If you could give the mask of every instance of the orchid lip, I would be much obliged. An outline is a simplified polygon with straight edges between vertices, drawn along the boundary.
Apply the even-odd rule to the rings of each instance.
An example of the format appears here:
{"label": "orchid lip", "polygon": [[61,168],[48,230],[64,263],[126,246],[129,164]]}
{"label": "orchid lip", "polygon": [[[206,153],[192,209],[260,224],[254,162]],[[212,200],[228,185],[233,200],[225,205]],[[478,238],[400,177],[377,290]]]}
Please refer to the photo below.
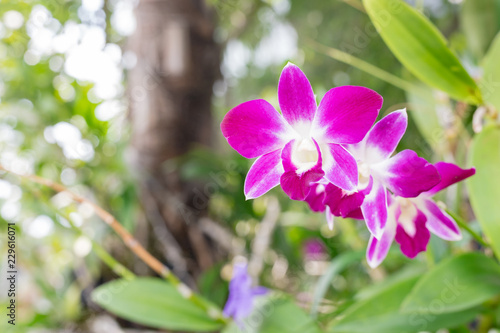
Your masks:
{"label": "orchid lip", "polygon": [[300,174],[314,167],[318,163],[319,155],[318,148],[313,139],[311,138],[305,138],[307,139],[296,140],[293,146],[291,155],[291,159],[293,163],[297,168],[297,173]]}
{"label": "orchid lip", "polygon": [[357,162],[358,172],[358,187],[359,189],[363,189],[367,187],[369,185],[370,177],[371,174],[369,165],[367,163],[360,161]]}
{"label": "orchid lip", "polygon": [[399,217],[398,222],[409,236],[414,237],[416,232],[416,227],[414,221],[418,213],[418,210],[413,202],[409,199],[397,196],[395,200],[399,206],[401,212]]}

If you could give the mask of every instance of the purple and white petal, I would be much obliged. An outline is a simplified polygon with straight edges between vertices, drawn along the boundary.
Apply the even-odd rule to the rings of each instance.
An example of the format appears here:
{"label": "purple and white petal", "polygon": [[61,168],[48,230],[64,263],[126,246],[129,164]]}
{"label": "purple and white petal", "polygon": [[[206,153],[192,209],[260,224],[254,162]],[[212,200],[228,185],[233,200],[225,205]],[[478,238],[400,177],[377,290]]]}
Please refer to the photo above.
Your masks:
{"label": "purple and white petal", "polygon": [[441,177],[441,180],[438,184],[424,194],[431,196],[444,189],[475,174],[475,168],[463,169],[454,164],[450,163],[443,162],[439,162],[434,165],[438,171]]}
{"label": "purple and white petal", "polygon": [[367,227],[372,235],[376,238],[380,238],[381,237],[387,222],[388,216],[387,191],[381,182],[372,178],[369,183],[371,183],[364,192],[365,196],[361,206],[361,210],[366,222]]}
{"label": "purple and white petal", "polygon": [[321,101],[315,116],[313,124],[313,132],[318,134],[318,142],[323,143],[338,143],[345,144],[356,143],[361,141],[375,121],[383,102],[383,98],[379,94],[372,90],[364,87],[356,86],[342,86],[331,89],[327,92]]}
{"label": "purple and white petal", "polygon": [[334,226],[334,216],[330,210],[329,206],[328,208],[327,206],[325,212],[327,223],[327,224],[330,230],[333,230]]}
{"label": "purple and white petal", "polygon": [[294,136],[293,131],[279,113],[275,110],[271,104],[264,100],[253,100],[241,104],[229,111],[224,118],[221,124],[221,131],[231,147],[243,156],[247,158],[254,158],[276,150],[281,148]]}
{"label": "purple and white petal", "polygon": [[278,90],[278,97],[279,103],[283,116],[287,121],[293,127],[300,131],[305,127],[309,129],[316,112],[317,106],[313,90],[310,83],[304,73],[295,65],[289,62],[284,68],[279,79]]}
{"label": "purple and white petal", "polygon": [[368,264],[371,268],[375,268],[380,265],[387,255],[391,245],[394,239],[396,231],[396,224],[392,216],[389,222],[388,220],[387,227],[383,231],[379,239],[376,238],[372,235],[369,242],[366,255]]}
{"label": "purple and white petal", "polygon": [[360,192],[347,192],[336,186],[332,184],[328,184],[326,187],[326,192],[324,202],[330,209],[331,213],[336,216],[339,216],[344,218],[355,216],[359,218],[359,210],[364,198],[364,194]]}
{"label": "purple and white petal", "polygon": [[[426,226],[426,216],[419,210],[415,209],[415,213],[413,217],[410,221],[401,221],[401,216],[397,216],[398,222],[395,239],[398,244],[399,242],[402,253],[409,258],[413,259],[421,252],[426,251],[430,238],[430,233]],[[407,228],[403,225],[410,222],[412,224],[411,228]],[[411,229],[411,231],[407,230]]]}
{"label": "purple and white petal", "polygon": [[325,174],[322,169],[322,161],[321,152],[317,143],[313,141],[314,146],[316,150],[316,156],[307,143],[304,148],[304,141],[293,140],[286,144],[282,151],[281,157],[285,173],[284,172],[280,179],[281,186],[285,193],[293,200],[304,200],[310,192],[313,184],[321,180]]}
{"label": "purple and white petal", "polygon": [[244,192],[247,200],[256,198],[264,194],[276,186],[280,183],[280,178],[284,171],[281,161],[281,148],[275,151],[259,157],[253,164],[250,169],[245,180],[244,188]]}
{"label": "purple and white petal", "polygon": [[419,201],[418,206],[423,212],[427,218],[427,228],[433,233],[437,236],[445,240],[452,241],[457,241],[462,239],[462,235],[460,230],[457,224],[452,217],[440,208],[435,202],[430,199],[423,198]]}
{"label": "purple and white petal", "polygon": [[356,161],[352,155],[343,147],[337,144],[322,144],[323,152],[323,169],[325,172],[325,178],[333,184],[347,191],[354,191],[357,189],[358,181],[358,169]]}
{"label": "purple and white petal", "polygon": [[325,199],[325,184],[320,183],[316,183],[311,186],[311,189],[307,196],[304,200],[308,203],[312,211],[317,212],[324,212],[325,210],[324,197]]}
{"label": "purple and white petal", "polygon": [[427,191],[439,183],[440,177],[436,167],[429,163],[424,159],[420,157],[412,150],[404,150],[391,158],[381,163],[376,164],[371,167],[372,176],[382,181],[384,185],[396,195],[403,197],[416,197],[421,193]]}
{"label": "purple and white petal", "polygon": [[365,141],[364,148],[364,163],[373,164],[381,162],[389,158],[393,153],[406,130],[408,122],[408,119],[406,109],[395,111],[386,116],[376,123],[363,140]]}

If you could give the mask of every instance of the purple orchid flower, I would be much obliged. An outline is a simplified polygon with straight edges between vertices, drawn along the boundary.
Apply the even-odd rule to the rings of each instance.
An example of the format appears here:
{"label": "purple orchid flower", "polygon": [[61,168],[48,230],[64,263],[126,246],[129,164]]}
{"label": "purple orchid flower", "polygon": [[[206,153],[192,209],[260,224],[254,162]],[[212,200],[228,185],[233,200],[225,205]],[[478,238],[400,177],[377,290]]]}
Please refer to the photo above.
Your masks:
{"label": "purple orchid flower", "polygon": [[346,191],[355,191],[358,184],[358,172],[355,158],[341,145],[358,143],[363,138],[374,122],[382,105],[383,99],[379,94],[367,88],[356,86],[343,86],[334,88],[328,91],[318,106],[311,85],[303,72],[296,66],[290,63],[284,67],[279,80],[278,99],[282,114],[276,111],[271,104],[264,100],[253,100],[239,105],[228,112],[221,124],[221,129],[230,146],[247,159],[258,157],[251,167],[245,181],[244,191],[247,199],[259,197],[279,184],[291,199],[304,200],[311,189],[310,184],[317,182],[323,178]]}
{"label": "purple orchid flower", "polygon": [[320,260],[325,259],[328,255],[326,251],[324,243],[319,239],[315,238],[306,241],[303,246],[303,250],[304,256],[306,261],[316,260]]}
{"label": "purple orchid flower", "polygon": [[453,241],[460,240],[462,236],[459,228],[453,218],[437,205],[431,196],[444,189],[475,174],[475,169],[462,169],[452,163],[439,162],[434,165],[441,176],[441,181],[431,189],[413,198],[406,198],[399,196],[390,197],[389,201],[388,218],[384,231],[380,238],[371,237],[367,251],[367,261],[372,268],[377,267],[385,258],[394,239],[399,243],[402,253],[410,258],[414,258],[419,253],[426,250],[430,237],[430,232],[445,240]]}
{"label": "purple orchid flower", "polygon": [[312,211],[317,212],[325,212],[328,226],[332,231],[334,222],[334,216],[340,216],[344,218],[364,219],[360,207],[364,197],[364,196],[361,192],[354,192],[350,195],[345,195],[347,192],[323,179],[318,182],[311,185],[311,190],[304,200],[308,203]]}
{"label": "purple orchid flower", "polygon": [[252,278],[248,275],[246,264],[235,264],[233,268],[233,275],[229,285],[229,296],[223,311],[224,315],[228,317],[232,317],[238,325],[243,326],[243,320],[251,314],[254,306],[254,300],[256,296],[265,295],[269,289],[259,286],[256,287],[252,286]]}
{"label": "purple orchid flower", "polygon": [[407,128],[407,114],[405,108],[391,113],[377,122],[360,143],[347,145],[347,149],[351,152],[358,164],[359,179],[357,192],[342,188],[340,192],[338,188],[332,197],[327,193],[325,201],[334,212],[334,206],[339,204],[339,199],[342,204],[341,215],[348,215],[355,211],[356,204],[360,204],[362,214],[371,233],[376,238],[380,238],[388,220],[388,189],[397,196],[404,197],[415,197],[435,186],[439,182],[440,177],[436,168],[411,150],[405,150],[391,157]]}

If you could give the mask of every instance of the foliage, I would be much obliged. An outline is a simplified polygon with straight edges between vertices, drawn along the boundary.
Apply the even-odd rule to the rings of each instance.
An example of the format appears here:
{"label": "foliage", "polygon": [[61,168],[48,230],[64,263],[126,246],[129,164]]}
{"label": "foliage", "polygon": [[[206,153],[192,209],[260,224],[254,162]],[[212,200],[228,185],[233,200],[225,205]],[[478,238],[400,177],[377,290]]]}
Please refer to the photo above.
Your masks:
{"label": "foliage", "polygon": [[[478,174],[438,195],[441,201],[463,226],[464,240],[449,243],[433,236],[426,253],[411,261],[393,247],[383,265],[373,271],[362,258],[369,236],[362,222],[349,219],[336,221],[334,230],[329,230],[321,214],[312,214],[305,203],[289,200],[278,187],[256,200],[246,201],[242,189],[250,163],[229,149],[220,135],[218,148],[198,147],[185,156],[169,162],[188,180],[210,182],[217,188],[210,201],[210,219],[217,221],[231,237],[234,257],[255,257],[253,246],[274,197],[279,201],[280,213],[257,278],[274,293],[260,299],[245,323],[245,332],[416,332],[446,329],[450,332],[483,332],[500,327],[500,146],[499,101],[500,6],[497,0],[465,0],[460,5],[446,1],[356,0],[333,1],[265,0],[209,0],[220,20],[215,36],[225,49],[221,80],[215,85],[213,107],[217,125],[230,108],[251,98],[264,98],[277,107],[276,79],[288,59],[299,65],[308,75],[319,100],[331,86],[351,84],[372,88],[384,96],[384,113],[407,106],[411,124],[398,150],[411,148],[430,161],[444,160],[475,167]],[[82,34],[93,26],[106,32],[101,50],[116,51],[126,37],[114,28],[112,17],[126,1],[107,1],[95,16],[86,16],[80,1],[46,0],[1,2],[0,49],[0,165],[25,173],[32,173],[58,182],[100,204],[139,237],[144,228],[135,182],[125,162],[128,129],[124,112],[124,76],[127,56],[120,51],[117,63],[119,89],[111,96],[99,96],[98,82],[76,78],[65,66],[71,52],[54,48],[42,52],[36,48],[36,30],[59,36],[76,25]],[[86,204],[74,204],[63,195],[2,172],[0,183],[0,238],[6,239],[6,222],[17,222],[19,260],[25,277],[18,300],[24,310],[18,328],[72,328],[86,325],[96,312],[107,312],[147,327],[172,330],[240,332],[237,323],[212,315],[221,310],[227,294],[230,260],[219,263],[197,280],[201,296],[194,301],[185,295],[193,292],[158,278],[140,277],[116,267],[118,261],[137,274],[145,272]],[[66,126],[75,137],[71,147],[53,135],[55,126]],[[303,248],[311,239],[321,245],[320,255],[311,259]],[[344,52],[348,57],[329,57],[310,41]],[[5,22],[12,11],[23,16],[19,28]],[[382,75],[369,74],[354,58],[375,66]],[[121,111],[108,117],[99,113],[113,102]],[[274,46],[281,37],[289,42]],[[3,242],[0,251],[5,258],[6,248]],[[72,147],[82,148],[72,155]],[[2,320],[0,330],[8,328]]]}

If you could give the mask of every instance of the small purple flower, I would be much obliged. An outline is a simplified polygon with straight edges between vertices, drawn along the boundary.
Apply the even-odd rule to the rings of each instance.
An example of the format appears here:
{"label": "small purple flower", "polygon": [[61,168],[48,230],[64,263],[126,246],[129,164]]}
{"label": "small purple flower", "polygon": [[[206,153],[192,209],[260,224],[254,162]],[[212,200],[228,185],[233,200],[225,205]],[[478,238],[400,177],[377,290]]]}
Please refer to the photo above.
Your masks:
{"label": "small purple flower", "polygon": [[247,199],[259,197],[279,184],[291,199],[304,200],[311,190],[311,184],[324,179],[347,191],[355,191],[358,184],[358,172],[355,158],[341,145],[358,143],[363,138],[374,122],[382,105],[382,97],[370,89],[357,86],[341,86],[328,91],[318,106],[311,86],[305,74],[296,66],[290,63],[282,71],[278,87],[278,98],[282,114],[278,112],[266,100],[253,100],[239,105],[228,112],[221,124],[221,129],[230,146],[246,158],[258,157],[250,169],[245,181],[244,191]]}
{"label": "small purple flower", "polygon": [[252,279],[247,272],[247,266],[244,264],[235,264],[233,268],[233,275],[229,285],[229,296],[223,311],[224,315],[228,317],[232,317],[239,326],[243,325],[243,320],[251,314],[254,306],[254,298],[260,295],[264,295],[269,291],[265,288],[260,286],[256,287],[252,286]]}
{"label": "small purple flower", "polygon": [[475,169],[462,169],[452,163],[438,162],[435,166],[441,177],[441,181],[429,190],[413,198],[406,198],[399,196],[393,196],[389,197],[388,219],[384,230],[380,238],[371,237],[367,251],[367,261],[372,268],[377,267],[385,258],[394,239],[400,244],[401,251],[409,258],[414,258],[419,253],[426,250],[430,237],[430,232],[445,240],[453,241],[460,240],[462,235],[455,221],[432,199],[433,195],[449,186],[467,178],[475,174]]}
{"label": "small purple flower", "polygon": [[305,258],[307,261],[314,260],[319,260],[324,259],[328,256],[327,255],[324,243],[319,239],[308,239],[304,244],[303,249]]}
{"label": "small purple flower", "polygon": [[[347,145],[347,149],[355,157],[358,167],[359,179],[357,192],[342,188],[339,194],[332,192],[334,196],[349,201],[341,215],[349,214],[355,210],[356,204],[362,201],[360,207],[368,228],[377,239],[381,236],[387,222],[388,214],[388,190],[399,197],[415,197],[435,186],[439,182],[440,177],[435,167],[424,159],[417,156],[413,150],[404,150],[391,157],[407,128],[407,115],[406,110],[399,110],[389,114],[376,123],[359,143]],[[339,201],[328,197],[332,195],[328,194],[325,202],[335,214],[335,206]]]}

